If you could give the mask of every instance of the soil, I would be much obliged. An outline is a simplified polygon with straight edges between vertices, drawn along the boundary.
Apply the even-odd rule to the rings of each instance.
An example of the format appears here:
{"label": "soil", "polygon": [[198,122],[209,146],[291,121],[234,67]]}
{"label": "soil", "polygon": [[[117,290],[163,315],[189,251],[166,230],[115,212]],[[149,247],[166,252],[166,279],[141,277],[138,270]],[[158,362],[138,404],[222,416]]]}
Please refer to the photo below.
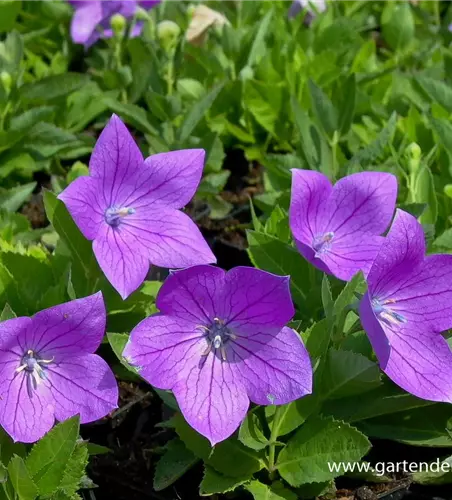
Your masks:
{"label": "soil", "polygon": [[[156,394],[145,384],[120,381],[120,407],[113,414],[97,422],[82,427],[82,437],[94,443],[110,448],[110,453],[91,457],[88,472],[89,476],[97,486],[94,490],[83,490],[82,495],[86,500],[144,500],[148,499],[167,500],[194,500],[204,498],[199,496],[198,489],[203,474],[202,465],[198,464],[170,487],[160,492],[153,491],[153,476],[155,465],[164,450],[164,445],[175,436],[172,429],[157,427],[159,423],[168,419],[172,414]],[[239,265],[251,265],[246,249],[246,228],[251,227],[249,198],[263,192],[262,166],[247,163],[241,151],[233,151],[226,158],[225,167],[232,172],[221,196],[233,206],[229,215],[222,220],[211,220],[207,204],[196,200],[188,206],[186,211],[198,225],[217,257],[219,266],[226,269]],[[337,479],[336,500],[452,500],[452,487],[423,487],[412,484],[409,477],[395,475],[389,483],[369,484],[345,478]],[[374,463],[380,461],[427,461],[452,454],[452,450],[417,448],[396,443],[376,440],[367,459]],[[30,221],[34,229],[48,226],[42,199],[42,187],[50,188],[50,180],[47,175],[37,174],[38,186],[30,201],[20,210]],[[211,498],[252,499],[243,489],[226,495],[217,495]]]}

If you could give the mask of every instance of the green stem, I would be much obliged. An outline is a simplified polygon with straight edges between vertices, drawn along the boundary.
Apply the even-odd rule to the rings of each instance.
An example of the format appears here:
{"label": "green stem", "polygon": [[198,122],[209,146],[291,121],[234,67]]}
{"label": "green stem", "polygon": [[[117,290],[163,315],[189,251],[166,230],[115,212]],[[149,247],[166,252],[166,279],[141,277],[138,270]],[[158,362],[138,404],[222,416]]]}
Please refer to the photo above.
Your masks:
{"label": "green stem", "polygon": [[0,130],[4,130],[5,122],[5,120],[8,114],[11,109],[12,103],[11,105],[11,101],[8,101],[1,115],[0,120]]}
{"label": "green stem", "polygon": [[281,424],[281,418],[284,413],[284,406],[275,406],[275,412],[273,418],[272,428],[271,430],[269,450],[268,459],[268,468],[270,475],[270,477],[272,480],[276,469],[275,468],[276,443],[279,435],[279,431]]}

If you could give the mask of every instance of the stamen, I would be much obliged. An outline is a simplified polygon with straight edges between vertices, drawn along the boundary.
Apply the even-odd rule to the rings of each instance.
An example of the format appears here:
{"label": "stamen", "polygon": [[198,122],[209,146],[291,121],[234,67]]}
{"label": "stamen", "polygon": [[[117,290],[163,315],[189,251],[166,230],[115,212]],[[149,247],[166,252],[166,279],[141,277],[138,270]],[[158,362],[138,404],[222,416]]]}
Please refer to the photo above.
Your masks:
{"label": "stamen", "polygon": [[237,336],[229,330],[222,318],[214,317],[211,326],[199,325],[195,328],[202,330],[205,334],[205,337],[207,342],[207,346],[205,350],[202,354],[202,356],[207,356],[213,350],[219,349],[222,361],[226,361],[227,357],[226,345],[228,341],[237,339]]}
{"label": "stamen", "polygon": [[334,232],[328,232],[321,235],[315,237],[312,243],[312,247],[315,251],[315,257],[319,257],[331,248],[331,243],[334,237]]}
{"label": "stamen", "polygon": [[390,304],[396,304],[396,299],[387,299],[382,302],[377,298],[373,298],[371,302],[374,313],[387,323],[391,324],[396,325],[407,322],[406,318],[401,314],[395,311],[386,305]]}
{"label": "stamen", "polygon": [[25,376],[27,377],[27,391],[30,397],[32,397],[33,391],[37,390],[42,381],[47,379],[47,375],[42,365],[48,365],[52,363],[54,358],[50,359],[41,359],[32,350],[28,350],[22,359],[22,364],[14,371],[17,373],[25,372]]}
{"label": "stamen", "polygon": [[130,207],[116,207],[114,206],[107,209],[105,213],[105,220],[110,226],[115,227],[119,226],[122,218],[135,214],[135,209]]}

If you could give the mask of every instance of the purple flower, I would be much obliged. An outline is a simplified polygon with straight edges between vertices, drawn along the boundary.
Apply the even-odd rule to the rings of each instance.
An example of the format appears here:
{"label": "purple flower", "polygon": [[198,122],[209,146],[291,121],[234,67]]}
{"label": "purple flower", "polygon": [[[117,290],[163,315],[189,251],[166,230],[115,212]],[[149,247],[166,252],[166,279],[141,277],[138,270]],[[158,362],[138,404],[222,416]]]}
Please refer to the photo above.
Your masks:
{"label": "purple flower", "polygon": [[41,438],[53,425],[55,420],[62,421],[78,414],[82,423],[90,422],[101,418],[117,407],[118,389],[115,377],[105,361],[94,353],[100,344],[105,333],[106,313],[101,292],[94,295],[44,310],[31,317],[20,317],[0,323],[0,424],[15,441],[34,442]]}
{"label": "purple flower", "polygon": [[197,227],[188,216],[178,210],[187,204],[194,195],[202,175],[205,153],[202,149],[183,150],[157,154],[145,160],[124,123],[114,114],[97,141],[90,160],[90,176],[79,177],[58,196],[65,204],[84,236],[89,240],[93,240],[93,250],[100,266],[108,279],[124,299],[140,286],[149,271],[150,262],[160,267],[179,268],[200,264],[217,262]]}
{"label": "purple flower", "polygon": [[441,332],[452,328],[452,255],[435,255],[425,256],[425,242],[422,227],[414,217],[398,209],[393,224],[371,268],[368,278],[368,291],[360,303],[360,315],[362,324],[370,339],[383,371],[398,385],[415,396],[432,401],[452,402],[452,353],[446,340],[442,337]]}
{"label": "purple flower", "polygon": [[123,354],[134,365],[139,367],[140,373],[148,382],[158,388],[172,390],[188,423],[214,445],[230,436],[245,418],[250,401],[260,405],[285,404],[312,392],[312,374],[309,356],[298,334],[284,325],[292,318],[294,311],[289,289],[289,279],[248,267],[237,267],[228,272],[211,266],[197,266],[171,274],[160,290],[156,303],[161,312],[142,321],[133,331]]}
{"label": "purple flower", "polygon": [[[139,4],[143,9],[149,9],[161,2],[158,0],[146,0],[142,1],[126,0],[119,1],[113,0],[68,0],[73,6],[75,10],[71,25],[71,34],[72,40],[76,43],[83,44],[87,49],[101,38],[111,38],[113,33],[110,27],[110,20],[113,15],[120,14],[126,18],[133,18]],[[133,27],[131,33],[132,37],[138,36],[141,32],[143,26],[143,22],[138,22]]]}
{"label": "purple flower", "polygon": [[[293,18],[299,14],[302,11],[309,7],[313,4],[318,12],[324,12],[326,9],[326,0],[294,0],[291,5],[289,9],[288,14],[289,19]],[[308,25],[315,17],[315,15],[312,11],[312,7],[307,13],[308,21]]]}
{"label": "purple flower", "polygon": [[367,274],[383,240],[381,236],[389,224],[393,215],[397,194],[397,178],[391,174],[376,172],[365,172],[353,174],[338,181],[333,187],[327,177],[319,172],[293,169],[290,211],[290,226],[297,246],[301,254],[310,262],[321,270],[343,280],[349,280],[360,270]]}

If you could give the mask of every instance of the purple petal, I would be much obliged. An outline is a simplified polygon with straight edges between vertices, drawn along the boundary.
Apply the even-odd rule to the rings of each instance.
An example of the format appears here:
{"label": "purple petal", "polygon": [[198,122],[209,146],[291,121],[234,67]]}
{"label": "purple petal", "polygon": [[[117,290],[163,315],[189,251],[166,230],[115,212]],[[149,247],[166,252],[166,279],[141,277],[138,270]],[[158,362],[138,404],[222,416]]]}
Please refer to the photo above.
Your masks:
{"label": "purple petal", "polygon": [[323,232],[332,231],[336,240],[346,237],[355,237],[361,233],[368,233],[378,235],[386,230],[393,216],[397,194],[397,178],[392,174],[377,172],[361,172],[344,177],[336,183],[328,200],[328,213],[324,220]]}
{"label": "purple petal", "polygon": [[47,377],[54,399],[55,410],[54,411],[56,419],[60,421],[67,419],[79,413],[81,423],[87,423],[100,419],[116,408],[118,403],[118,387],[113,373],[106,362],[100,357],[94,354],[85,354],[81,356],[73,356],[66,359],[61,363],[49,364]]}
{"label": "purple petal", "polygon": [[93,1],[91,2],[84,2],[77,6],[72,19],[70,31],[72,40],[76,43],[83,44],[87,44],[93,34],[96,30],[97,26],[103,18],[101,1]]}
{"label": "purple petal", "polygon": [[138,3],[141,7],[147,10],[148,10],[154,7],[160,3],[162,1],[160,0],[139,0]]}
{"label": "purple petal", "polygon": [[127,233],[134,248],[140,247],[140,254],[148,256],[151,263],[160,267],[173,268],[183,268],[195,265],[214,263],[216,259],[195,223],[185,214],[177,210],[160,207],[156,207],[151,211],[137,208],[135,214],[128,216],[121,224],[121,230]]}
{"label": "purple petal", "polygon": [[[141,192],[140,195],[141,198],[137,207],[143,206],[145,204],[160,203],[167,207],[180,208],[184,207],[194,196],[200,182],[204,166],[205,152],[203,149],[189,149],[157,154],[147,158],[145,164],[149,170],[149,176],[146,182],[148,191],[146,198]],[[131,202],[135,209],[135,202]]]}
{"label": "purple petal", "polygon": [[24,373],[16,374],[13,368],[5,378],[2,378],[2,388],[0,402],[0,424],[11,437],[16,441],[27,443],[35,442],[51,429],[55,421],[54,414],[54,400],[47,381],[43,381],[40,385],[38,390],[34,391],[31,398],[27,386],[28,377]]}
{"label": "purple petal", "polygon": [[[207,343],[196,321],[161,315],[155,315],[144,320],[132,331],[130,340],[122,354],[134,365],[140,367],[140,375],[157,388],[173,390],[183,415],[191,426],[211,441],[212,445],[229,437],[237,428],[245,417],[249,404],[248,398],[239,377],[234,376],[235,366],[223,361],[213,353],[203,356],[206,350]],[[165,284],[175,276],[187,272],[183,270],[170,277]]]}
{"label": "purple petal", "polygon": [[284,327],[276,336],[264,333],[258,333],[252,336],[244,337],[239,336],[232,344],[227,356],[231,355],[231,362],[246,388],[248,396],[252,402],[261,405],[278,404],[286,404],[312,392],[312,370],[309,355],[298,334],[290,328]]}
{"label": "purple petal", "polygon": [[94,352],[100,344],[105,333],[106,315],[102,293],[100,292],[88,297],[79,299],[44,310],[32,316],[32,322],[25,334],[20,340],[23,355],[30,349],[40,354],[41,358],[48,359],[55,357],[56,361],[75,355]]}
{"label": "purple petal", "polygon": [[406,277],[405,281],[392,289],[390,296],[379,296],[381,300],[388,298],[392,299],[391,309],[402,315],[406,319],[408,324],[418,331],[423,331],[440,333],[452,327],[452,255],[432,255],[427,257],[422,264],[411,270],[410,276]]}
{"label": "purple petal", "polygon": [[102,206],[111,207],[115,206],[122,207],[127,206],[127,200],[136,194],[140,180],[145,183],[147,170],[144,166],[144,159],[138,147],[124,124],[117,115],[112,115],[111,119],[103,130],[97,141],[91,156],[89,167],[91,176],[101,180],[103,187],[103,199]]}
{"label": "purple petal", "polygon": [[278,276],[270,273],[249,267],[237,267],[229,271],[226,275],[222,293],[216,305],[216,315],[226,322],[229,327],[233,328],[236,332],[253,334],[258,332],[277,333],[293,316],[295,311],[293,305],[290,292],[290,278]]}
{"label": "purple petal", "polygon": [[84,236],[89,240],[95,239],[101,225],[105,220],[104,214],[108,207],[100,204],[103,202],[99,198],[99,193],[102,188],[98,180],[91,177],[79,177],[72,182],[58,197],[66,206],[71,215]]}
{"label": "purple petal", "polygon": [[139,369],[140,375],[152,385],[160,389],[172,389],[177,382],[186,380],[191,370],[195,369],[201,360],[207,344],[203,336],[202,330],[198,328],[199,322],[190,321],[185,318],[179,318],[172,316],[154,315],[143,320],[132,330],[129,341],[124,350],[123,355],[131,364]]}
{"label": "purple petal", "polygon": [[313,240],[323,229],[324,214],[327,200],[333,189],[331,184],[327,177],[319,172],[304,170],[292,169],[292,184],[290,208],[289,212],[290,226],[295,239],[300,242],[311,247]]}
{"label": "purple petal", "polygon": [[[371,235],[361,235],[360,240],[353,236],[348,236],[340,239],[332,245],[330,250],[326,252],[322,255],[321,260],[328,270],[329,273],[344,281],[349,281],[357,272],[362,271],[367,276],[374,260],[384,240],[383,237]],[[314,256],[314,264],[321,269],[322,269],[318,262],[320,260]]]}
{"label": "purple petal", "polygon": [[452,365],[452,353],[446,340],[440,335],[417,330],[409,321],[404,324],[386,326],[378,322],[372,310],[369,299],[365,297],[361,303],[360,312],[361,320],[379,359],[382,370],[398,385],[415,396],[432,401],[452,402],[452,380],[449,375]]}
{"label": "purple petal", "polygon": [[156,300],[156,306],[163,313],[200,324],[210,323],[217,314],[215,297],[219,297],[224,285],[226,272],[221,269],[211,266],[195,266],[187,269],[171,273],[164,283],[160,290]]}
{"label": "purple petal", "polygon": [[384,370],[387,364],[390,354],[391,349],[388,338],[382,326],[376,317],[371,304],[371,299],[368,292],[366,293],[361,300],[359,309],[360,319],[364,330],[368,336],[374,351],[379,361],[380,366]]}
{"label": "purple petal", "polygon": [[398,209],[395,216],[392,226],[371,268],[368,278],[369,290],[372,296],[379,295],[383,296],[397,288],[404,282],[407,275],[411,273],[419,264],[423,262],[425,253],[425,239],[422,227],[413,216],[403,211]]}
{"label": "purple petal", "polygon": [[201,434],[208,438],[213,446],[217,443],[229,437],[239,426],[246,416],[249,405],[249,400],[245,389],[234,365],[230,363],[222,361],[218,356],[210,354],[204,358],[188,372],[186,379],[178,382],[173,388],[173,392],[177,400],[182,413],[189,424]]}
{"label": "purple petal", "polygon": [[137,244],[137,237],[130,232],[124,229],[124,223],[115,228],[105,224],[102,228],[93,244],[93,250],[97,260],[102,270],[109,281],[119,293],[124,300],[143,283],[149,270],[149,258],[142,254],[142,243]]}

